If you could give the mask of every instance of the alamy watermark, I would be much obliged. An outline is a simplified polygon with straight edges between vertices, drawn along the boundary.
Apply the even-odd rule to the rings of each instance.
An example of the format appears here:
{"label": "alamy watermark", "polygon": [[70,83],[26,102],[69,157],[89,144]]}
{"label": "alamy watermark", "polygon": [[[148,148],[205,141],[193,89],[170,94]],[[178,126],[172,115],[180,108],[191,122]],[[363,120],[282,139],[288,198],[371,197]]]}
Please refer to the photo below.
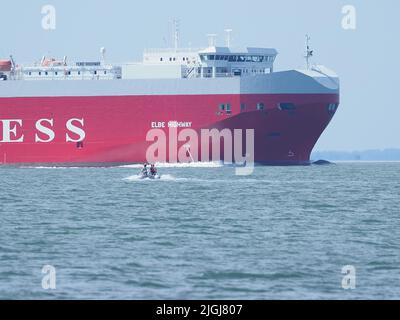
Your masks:
{"label": "alamy watermark", "polygon": [[341,273],[345,275],[344,276],[342,279],[342,288],[346,290],[352,289],[351,290],[357,289],[356,288],[356,269],[354,266],[350,265],[347,265],[342,268]]}
{"label": "alamy watermark", "polygon": [[351,5],[346,5],[342,7],[342,12],[343,16],[342,18],[341,25],[344,30],[355,30],[357,26],[357,19],[356,10],[355,6]]}
{"label": "alamy watermark", "polygon": [[54,6],[52,5],[44,5],[41,9],[41,13],[43,16],[41,20],[41,25],[43,29],[48,31],[57,29],[56,28],[56,10]]}
{"label": "alamy watermark", "polygon": [[184,129],[178,132],[178,129],[171,124],[168,129],[168,138],[165,131],[161,129],[153,129],[149,130],[146,137],[146,141],[153,143],[147,148],[146,157],[146,161],[150,163],[163,163],[168,161],[173,163],[178,162],[183,163],[200,161],[205,162],[209,161],[214,162],[223,161],[224,164],[236,164],[235,171],[236,175],[251,175],[254,170],[254,129],[248,129],[244,130],[240,129],[224,129],[220,130],[216,129],[202,129],[199,131],[189,128]]}
{"label": "alamy watermark", "polygon": [[42,269],[42,274],[44,274],[41,284],[42,284],[42,288],[45,290],[55,290],[56,288],[56,269],[54,266],[50,265],[44,265]]}

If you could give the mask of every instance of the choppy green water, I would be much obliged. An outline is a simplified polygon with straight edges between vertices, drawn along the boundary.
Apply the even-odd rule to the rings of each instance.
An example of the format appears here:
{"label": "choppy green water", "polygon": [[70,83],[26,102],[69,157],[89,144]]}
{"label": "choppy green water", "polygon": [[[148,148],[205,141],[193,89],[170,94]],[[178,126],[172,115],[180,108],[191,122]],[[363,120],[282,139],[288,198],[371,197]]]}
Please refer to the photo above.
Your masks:
{"label": "choppy green water", "polygon": [[[232,167],[171,167],[159,169],[164,176],[161,181],[140,181],[135,178],[138,168],[90,168],[84,169],[0,168],[0,298],[7,299],[283,299],[301,299],[400,298],[400,163],[343,163],[332,166],[292,167],[257,167],[253,175],[246,177],[235,176]],[[48,263],[56,268],[56,290],[42,289],[42,267]],[[343,290],[341,268],[352,264],[356,269],[356,290]]]}

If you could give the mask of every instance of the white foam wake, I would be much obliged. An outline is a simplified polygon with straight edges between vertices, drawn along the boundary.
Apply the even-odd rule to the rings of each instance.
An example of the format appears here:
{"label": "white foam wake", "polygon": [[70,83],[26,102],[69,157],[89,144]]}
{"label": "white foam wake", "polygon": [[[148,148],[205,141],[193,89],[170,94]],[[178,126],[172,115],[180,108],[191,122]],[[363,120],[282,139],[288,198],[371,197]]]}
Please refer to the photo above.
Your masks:
{"label": "white foam wake", "polygon": [[185,178],[177,178],[174,176],[170,174],[162,174],[160,179],[153,179],[155,180],[147,179],[143,179],[138,175],[133,175],[123,179],[123,180],[130,181],[139,181],[143,182],[148,181],[152,182],[161,181],[186,181],[189,179]]}

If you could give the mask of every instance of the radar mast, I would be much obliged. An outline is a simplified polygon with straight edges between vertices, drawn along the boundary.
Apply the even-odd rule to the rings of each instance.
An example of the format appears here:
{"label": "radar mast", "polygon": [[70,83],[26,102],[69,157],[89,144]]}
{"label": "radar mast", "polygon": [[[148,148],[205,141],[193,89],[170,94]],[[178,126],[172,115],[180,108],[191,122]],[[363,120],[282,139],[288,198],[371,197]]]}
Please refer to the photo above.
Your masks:
{"label": "radar mast", "polygon": [[307,33],[306,38],[306,51],[305,56],[304,56],[306,60],[307,70],[310,70],[310,60],[313,56],[314,52],[314,50],[311,50],[310,43],[311,38]]}

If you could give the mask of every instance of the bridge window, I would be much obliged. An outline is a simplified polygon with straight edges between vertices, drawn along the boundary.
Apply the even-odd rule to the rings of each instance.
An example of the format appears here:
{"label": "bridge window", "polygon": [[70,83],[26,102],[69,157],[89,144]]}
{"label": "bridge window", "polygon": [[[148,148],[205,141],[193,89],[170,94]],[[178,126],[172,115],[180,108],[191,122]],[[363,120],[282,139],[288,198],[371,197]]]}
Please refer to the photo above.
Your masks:
{"label": "bridge window", "polygon": [[246,105],[243,103],[241,103],[240,108],[241,112],[245,111],[246,109]]}
{"label": "bridge window", "polygon": [[237,56],[231,55],[232,56],[228,56],[228,61],[233,62],[235,62],[237,60]]}
{"label": "bridge window", "polygon": [[231,106],[232,105],[228,104],[226,106],[226,112],[227,114],[231,114],[232,113]]}
{"label": "bridge window", "polygon": [[160,62],[164,61],[163,60],[163,58],[160,58]]}
{"label": "bridge window", "polygon": [[233,75],[236,76],[241,76],[241,72],[242,73],[240,69],[234,69],[233,71]]}
{"label": "bridge window", "polygon": [[38,75],[41,76],[41,72],[39,70]]}
{"label": "bridge window", "polygon": [[219,109],[220,111],[224,111],[225,109],[225,104],[220,104]]}

